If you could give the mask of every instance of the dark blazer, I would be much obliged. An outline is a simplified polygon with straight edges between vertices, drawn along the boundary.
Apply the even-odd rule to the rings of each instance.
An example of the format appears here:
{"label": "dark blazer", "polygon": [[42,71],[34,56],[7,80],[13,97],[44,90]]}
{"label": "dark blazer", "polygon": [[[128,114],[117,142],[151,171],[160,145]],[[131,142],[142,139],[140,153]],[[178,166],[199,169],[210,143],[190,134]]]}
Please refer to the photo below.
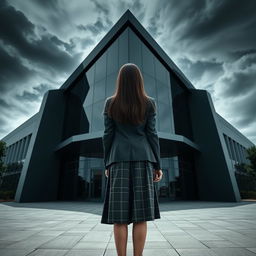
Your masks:
{"label": "dark blazer", "polygon": [[114,162],[123,161],[148,160],[155,163],[154,164],[155,169],[161,169],[160,158],[160,151],[159,138],[155,127],[156,123],[156,107],[155,98],[149,97],[150,100],[147,108],[145,121],[141,124],[137,125],[127,124],[122,124],[116,121],[107,115],[107,111],[111,97],[108,97],[105,102],[103,113],[104,117],[104,125],[105,127],[103,137],[102,137],[104,153],[104,164],[106,169],[108,169],[109,165]]}

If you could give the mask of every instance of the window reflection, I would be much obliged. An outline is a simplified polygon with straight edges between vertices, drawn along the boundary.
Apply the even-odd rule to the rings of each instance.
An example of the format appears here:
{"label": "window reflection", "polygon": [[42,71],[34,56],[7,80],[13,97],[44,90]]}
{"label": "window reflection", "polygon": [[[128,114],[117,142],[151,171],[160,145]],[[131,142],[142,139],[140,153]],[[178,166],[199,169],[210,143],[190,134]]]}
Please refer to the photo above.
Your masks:
{"label": "window reflection", "polygon": [[150,50],[142,43],[142,71],[147,74],[155,76],[154,61],[154,57]]}
{"label": "window reflection", "polygon": [[90,128],[92,121],[91,123],[92,117],[92,106],[94,105],[91,104],[87,106],[84,106],[84,110],[87,118],[88,118],[89,122],[89,130],[91,130],[91,126]]}
{"label": "window reflection", "polygon": [[107,53],[107,76],[111,75],[113,73],[118,71],[118,40],[115,40],[112,45],[108,48]]}
{"label": "window reflection", "polygon": [[158,59],[154,57],[155,67],[155,69],[156,79],[160,81],[167,87],[169,85],[168,76],[169,73],[163,65]]}
{"label": "window reflection", "polygon": [[106,62],[107,52],[106,52],[96,61],[95,74],[95,83],[99,81],[100,80],[104,79],[106,76]]}
{"label": "window reflection", "polygon": [[[65,160],[62,170],[59,195],[64,200],[69,199],[76,200],[85,199],[91,201],[103,201],[105,193],[107,179],[105,175],[104,163],[102,158],[80,156],[73,160]],[[194,173],[193,164],[190,160],[179,156],[172,157],[165,157],[161,158],[161,163],[163,174],[162,181],[154,183],[160,201],[191,198],[196,194],[193,186],[193,174]],[[189,183],[191,183],[192,185],[188,186],[183,185]]]}
{"label": "window reflection", "polygon": [[106,77],[103,78],[103,79],[95,83],[94,88],[93,97],[93,101],[94,103],[98,101],[103,100],[105,99],[105,95],[106,81]]}
{"label": "window reflection", "polygon": [[144,83],[145,91],[146,89],[147,94],[153,97],[155,97],[157,95],[156,92],[156,82],[154,78],[153,76],[152,78],[152,76],[145,73],[143,73]]}
{"label": "window reflection", "polygon": [[158,80],[156,80],[157,90],[157,96],[158,102],[160,102],[166,104],[167,107],[169,112],[171,111],[170,106],[170,88],[168,87],[164,84]]}
{"label": "window reflection", "polygon": [[104,124],[103,121],[102,112],[104,105],[105,100],[102,100],[93,104],[92,117],[92,124],[91,131],[94,132],[105,129],[104,128]]}
{"label": "window reflection", "polygon": [[168,116],[170,112],[170,107],[169,105],[164,103],[158,102],[158,114],[159,112],[158,120],[160,120],[159,123],[159,131],[164,132],[169,131],[167,132],[171,132],[172,125],[171,120],[171,118],[168,118]]}
{"label": "window reflection", "polygon": [[102,115],[101,114],[104,100],[113,94],[115,90],[117,77],[119,69],[123,63],[132,62],[139,66],[141,69],[144,80],[145,89],[148,95],[155,98],[158,106],[158,112],[156,124],[157,125],[157,129],[163,132],[174,132],[173,121],[172,100],[169,76],[169,72],[132,30],[131,28],[127,28],[119,37],[95,63],[86,73],[89,85],[89,90],[83,105],[86,114],[90,124],[90,128],[89,132],[95,131],[99,131],[103,129]]}
{"label": "window reflection", "polygon": [[118,73],[116,72],[112,73],[112,74],[107,76],[106,81],[106,98],[112,95],[113,95],[113,93],[115,90],[116,85],[116,81]]}
{"label": "window reflection", "polygon": [[141,70],[142,72],[142,44],[140,40],[130,28],[129,29],[128,31],[129,35],[129,43],[130,47],[129,48],[129,52],[130,62],[135,63]]}
{"label": "window reflection", "polygon": [[[128,51],[128,29],[127,29],[119,36],[118,41],[118,46],[119,62],[118,64],[120,68],[123,64],[129,62]],[[111,56],[110,57],[111,59]]]}

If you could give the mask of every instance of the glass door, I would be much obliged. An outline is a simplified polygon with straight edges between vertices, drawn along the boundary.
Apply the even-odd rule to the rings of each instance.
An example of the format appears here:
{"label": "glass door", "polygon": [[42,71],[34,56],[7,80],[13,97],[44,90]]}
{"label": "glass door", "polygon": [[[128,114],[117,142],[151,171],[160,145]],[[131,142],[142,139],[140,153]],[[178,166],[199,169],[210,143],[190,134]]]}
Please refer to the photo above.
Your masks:
{"label": "glass door", "polygon": [[90,183],[90,199],[93,201],[99,201],[101,200],[102,192],[102,173],[103,175],[102,169],[91,169],[90,178],[91,176]]}
{"label": "glass door", "polygon": [[169,181],[168,170],[166,169],[162,169],[163,174],[162,179],[158,182],[156,182],[156,186],[158,194],[159,201],[166,201],[170,200],[170,190]]}

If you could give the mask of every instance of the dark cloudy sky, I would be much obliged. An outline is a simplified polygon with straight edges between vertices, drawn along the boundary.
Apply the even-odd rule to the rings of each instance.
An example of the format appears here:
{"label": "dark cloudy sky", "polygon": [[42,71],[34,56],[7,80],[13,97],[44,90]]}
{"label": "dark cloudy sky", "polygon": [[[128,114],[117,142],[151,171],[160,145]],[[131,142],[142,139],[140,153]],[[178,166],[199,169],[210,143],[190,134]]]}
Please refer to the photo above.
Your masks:
{"label": "dark cloudy sky", "polygon": [[210,92],[216,111],[252,141],[256,142],[256,0],[250,0],[167,0],[134,1],[114,0],[109,1],[91,0],[25,0],[21,1],[13,0],[0,0],[0,132],[0,138],[2,138],[33,115],[39,110],[43,95],[47,90],[59,88],[63,83],[124,13],[129,8],[135,16],[183,72],[197,89],[206,89]]}

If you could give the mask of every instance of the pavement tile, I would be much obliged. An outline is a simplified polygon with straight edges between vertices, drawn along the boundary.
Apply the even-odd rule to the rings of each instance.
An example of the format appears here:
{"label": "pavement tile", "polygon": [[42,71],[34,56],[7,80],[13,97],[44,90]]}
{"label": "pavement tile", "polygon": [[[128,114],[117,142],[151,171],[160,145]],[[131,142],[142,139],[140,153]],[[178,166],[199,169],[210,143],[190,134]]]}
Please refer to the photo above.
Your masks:
{"label": "pavement tile", "polygon": [[[113,231],[113,225],[104,224],[100,223],[103,204],[98,202],[60,201],[53,201],[49,202],[21,203],[12,202],[0,203],[0,256],[31,256],[35,255],[60,256],[88,255],[93,256],[106,256],[117,255]],[[172,256],[182,255],[197,256],[249,256],[256,255],[256,202],[237,202],[178,201],[160,203],[161,218],[147,223],[147,236],[143,256],[163,256],[167,255]],[[132,233],[133,224],[129,224],[128,231],[127,255],[133,255]]]}

